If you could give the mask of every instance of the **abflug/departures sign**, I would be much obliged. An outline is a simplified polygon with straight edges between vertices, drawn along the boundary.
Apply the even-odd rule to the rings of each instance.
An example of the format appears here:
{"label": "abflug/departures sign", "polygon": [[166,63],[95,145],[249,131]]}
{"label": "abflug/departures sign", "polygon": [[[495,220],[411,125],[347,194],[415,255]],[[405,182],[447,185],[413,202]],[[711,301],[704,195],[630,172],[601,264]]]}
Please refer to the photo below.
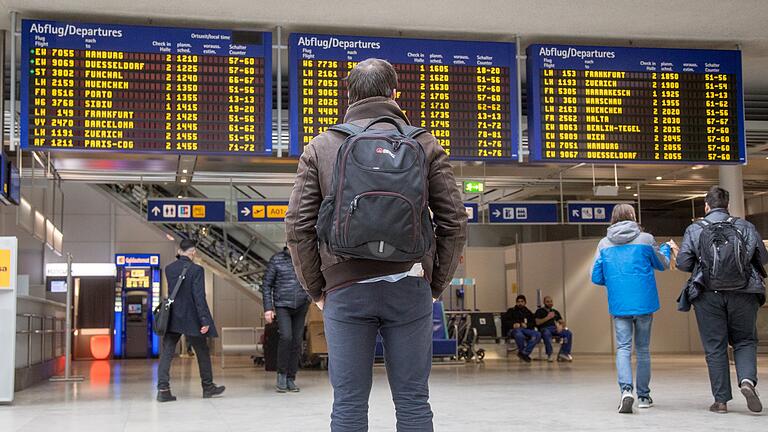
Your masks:
{"label": "abflug/departures sign", "polygon": [[23,20],[22,25],[21,146],[26,149],[213,154],[271,154],[271,33],[74,23]]}
{"label": "abflug/departures sign", "polygon": [[291,102],[290,107],[291,153],[298,156],[313,137],[335,124],[342,122],[348,106],[345,76],[358,62],[372,57],[385,59],[392,63],[398,73],[399,85],[396,99],[414,125],[429,129],[453,160],[516,160],[518,151],[518,103],[516,53],[515,45],[510,43],[456,41],[303,34],[292,34],[289,39],[290,77]]}
{"label": "abflug/departures sign", "polygon": [[621,162],[734,164],[746,162],[743,99],[741,76],[741,56],[739,51],[637,48],[550,45],[530,45],[527,51],[529,145],[533,161],[570,163],[574,162],[607,163]]}

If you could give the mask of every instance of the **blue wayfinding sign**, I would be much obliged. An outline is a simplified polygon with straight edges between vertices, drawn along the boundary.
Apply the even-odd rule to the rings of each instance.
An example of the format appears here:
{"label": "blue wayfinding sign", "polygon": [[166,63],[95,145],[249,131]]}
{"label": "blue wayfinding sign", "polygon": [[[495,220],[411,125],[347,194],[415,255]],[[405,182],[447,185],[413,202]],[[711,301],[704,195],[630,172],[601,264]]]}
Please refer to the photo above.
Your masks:
{"label": "blue wayfinding sign", "polygon": [[154,200],[150,199],[147,205],[147,220],[150,222],[176,222],[199,223],[224,222],[226,221],[225,201],[204,200],[170,199]]}
{"label": "blue wayfinding sign", "polygon": [[507,203],[489,203],[489,222],[499,224],[554,224],[558,223],[558,202],[509,202]]}
{"label": "blue wayfinding sign", "polygon": [[238,222],[284,222],[286,213],[288,209],[288,201],[238,201]]}
{"label": "blue wayfinding sign", "polygon": [[577,224],[606,224],[610,223],[611,215],[614,207],[619,202],[567,202],[567,215],[568,223]]}
{"label": "blue wayfinding sign", "polygon": [[479,223],[479,203],[469,203],[465,202],[464,205],[468,218],[468,223]]}

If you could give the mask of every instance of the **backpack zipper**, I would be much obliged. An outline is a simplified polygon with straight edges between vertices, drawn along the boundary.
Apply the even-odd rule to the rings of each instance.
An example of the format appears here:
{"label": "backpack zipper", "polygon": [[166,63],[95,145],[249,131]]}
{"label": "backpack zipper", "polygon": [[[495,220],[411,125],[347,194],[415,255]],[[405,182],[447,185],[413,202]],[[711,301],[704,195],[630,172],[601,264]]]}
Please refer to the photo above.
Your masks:
{"label": "backpack zipper", "polygon": [[360,198],[372,195],[380,195],[397,197],[408,203],[411,209],[413,227],[412,232],[412,241],[415,242],[418,234],[418,216],[416,212],[414,204],[403,195],[398,193],[385,191],[370,191],[368,192],[360,193],[354,197],[350,204],[350,209],[347,213],[344,225],[345,226],[343,239],[345,243],[348,243],[348,234],[350,218],[357,208]]}

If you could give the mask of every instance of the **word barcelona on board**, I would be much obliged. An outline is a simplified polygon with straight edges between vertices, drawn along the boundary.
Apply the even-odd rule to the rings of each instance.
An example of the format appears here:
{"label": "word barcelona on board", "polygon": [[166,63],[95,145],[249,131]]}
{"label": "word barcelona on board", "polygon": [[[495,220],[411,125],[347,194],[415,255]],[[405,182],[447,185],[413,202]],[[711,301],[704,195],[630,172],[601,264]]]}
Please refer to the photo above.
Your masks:
{"label": "word barcelona on board", "polygon": [[272,146],[271,114],[271,33],[66,23],[24,20],[22,24],[22,74],[21,147],[28,149],[185,153],[198,154],[270,154]]}
{"label": "word barcelona on board", "polygon": [[533,45],[528,48],[528,117],[531,160],[545,162],[585,162],[708,163],[745,163],[744,113],[741,80],[741,59],[738,51],[591,47]]}
{"label": "word barcelona on board", "polygon": [[[22,149],[240,155],[271,155],[273,142],[272,117],[272,34],[268,32],[171,28],[23,20],[20,135]],[[611,47],[533,44],[527,48],[527,107],[529,159],[533,162],[728,164],[747,163],[740,51]],[[289,126],[290,154],[297,157],[314,137],[343,120],[348,106],[346,75],[360,61],[374,57],[389,60],[398,72],[399,84],[395,97],[412,124],[429,130],[453,160],[517,162],[521,119],[517,46],[513,43],[393,38],[293,33],[289,37]]]}

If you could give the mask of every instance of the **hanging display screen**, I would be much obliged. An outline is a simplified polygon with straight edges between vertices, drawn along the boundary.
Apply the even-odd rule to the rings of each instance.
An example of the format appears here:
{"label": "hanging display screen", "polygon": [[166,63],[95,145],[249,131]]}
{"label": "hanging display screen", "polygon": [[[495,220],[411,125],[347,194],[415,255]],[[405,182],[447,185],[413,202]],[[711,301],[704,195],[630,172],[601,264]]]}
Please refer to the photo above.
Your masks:
{"label": "hanging display screen", "polygon": [[22,24],[21,109],[21,147],[25,149],[175,153],[232,155],[241,154],[270,154],[272,146],[271,33],[221,30],[171,28],[24,20]]}
{"label": "hanging display screen", "polygon": [[629,162],[711,164],[737,164],[746,162],[741,57],[740,51],[632,48],[555,45],[532,45],[527,50],[528,117],[530,157],[532,161],[549,162],[625,163]]}
{"label": "hanging display screen", "polygon": [[299,155],[312,138],[338,123],[342,123],[348,104],[345,77],[358,62],[370,58],[380,58],[391,62],[398,74],[399,86],[396,100],[414,126],[420,126],[431,132],[453,160],[504,161],[517,160],[519,124],[516,55],[516,46],[512,43],[451,41],[306,34],[291,34],[289,42],[290,59],[291,131],[291,154]]}

